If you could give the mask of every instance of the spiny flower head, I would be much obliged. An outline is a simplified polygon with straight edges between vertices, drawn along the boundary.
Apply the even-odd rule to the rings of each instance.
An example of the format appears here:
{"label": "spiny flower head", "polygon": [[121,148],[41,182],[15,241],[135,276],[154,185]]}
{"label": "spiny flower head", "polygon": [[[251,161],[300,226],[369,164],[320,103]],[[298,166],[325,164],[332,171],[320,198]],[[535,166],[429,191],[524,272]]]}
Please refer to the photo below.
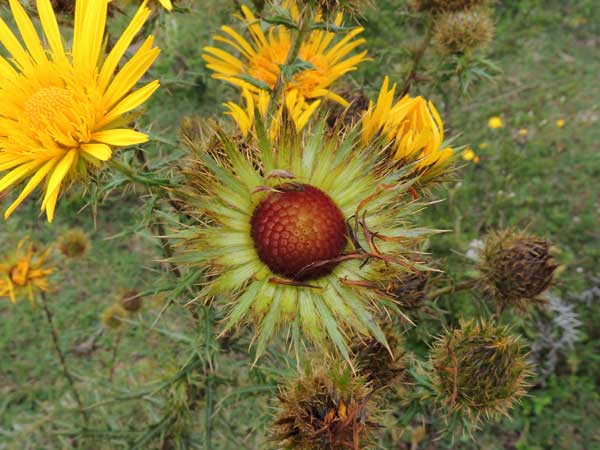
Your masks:
{"label": "spiny flower head", "polygon": [[507,327],[502,327],[489,322],[461,321],[458,328],[447,331],[435,341],[431,352],[432,378],[439,403],[447,407],[450,413],[456,413],[470,420],[475,425],[483,418],[488,419],[507,414],[514,404],[526,393],[527,379],[531,374],[531,366],[528,361],[524,346],[517,336],[513,335]]}
{"label": "spiny flower head", "polygon": [[76,228],[69,230],[63,234],[59,240],[58,245],[60,251],[66,258],[79,258],[85,255],[92,245],[87,234],[82,229]]}
{"label": "spiny flower head", "polygon": [[401,271],[389,280],[384,287],[385,292],[393,297],[396,302],[400,305],[403,310],[415,310],[421,308],[427,300],[428,288],[428,284],[431,278],[431,272],[426,270],[421,270],[414,268],[410,271]]}
{"label": "spiny flower head", "polygon": [[150,10],[143,4],[108,54],[104,55],[104,33],[108,0],[76,0],[72,47],[66,50],[49,0],[37,0],[37,7],[44,36],[42,40],[18,0],[9,0],[13,16],[25,47],[0,18],[0,41],[12,59],[0,58],[0,171],[8,171],[0,180],[0,193],[28,178],[23,190],[6,212],[5,217],[9,216],[22,201],[43,182],[44,194],[41,207],[51,223],[59,195],[71,181],[85,177],[90,168],[100,167],[101,163],[110,159],[114,147],[133,145],[147,141],[147,135],[124,127],[131,119],[131,112],[146,101],[158,87],[158,81],[152,81],[134,92],[130,92],[158,55],[159,50],[153,47],[153,37],[147,38],[128,62],[119,69],[119,63],[150,14]]}
{"label": "spiny flower head", "polygon": [[177,260],[197,270],[206,270],[204,294],[226,300],[230,306],[224,332],[246,320],[254,324],[258,357],[265,352],[267,343],[283,327],[290,327],[310,342],[338,351],[348,360],[347,336],[356,334],[373,337],[386,346],[385,336],[372,315],[377,305],[383,305],[386,299],[377,294],[381,280],[389,279],[390,273],[411,265],[409,259],[416,247],[432,231],[410,229],[410,218],[421,206],[414,202],[409,189],[412,183],[401,170],[387,175],[375,171],[379,156],[357,144],[357,129],[350,135],[331,135],[324,120],[303,134],[289,130],[278,139],[277,144],[232,140],[217,130],[219,145],[196,145],[192,170],[187,173],[186,213],[199,221],[173,236],[182,242],[182,251]]}
{"label": "spiny flower head", "polygon": [[33,305],[35,302],[35,291],[48,292],[52,289],[48,277],[56,270],[46,264],[49,256],[50,248],[40,252],[30,240],[26,239],[22,239],[18,244],[15,253],[3,257],[0,266],[0,297],[8,297],[12,303],[16,302],[18,298],[26,296]]}
{"label": "spiny flower head", "polygon": [[475,7],[487,5],[490,0],[411,0],[413,6],[417,11],[437,14],[470,9]]}
{"label": "spiny flower head", "polygon": [[[205,47],[203,56],[208,68],[214,71],[214,78],[226,81],[241,89],[244,107],[230,101],[225,106],[245,136],[254,126],[256,109],[262,118],[266,118],[272,91],[280,78],[281,67],[285,65],[293,43],[293,32],[282,25],[270,25],[264,31],[260,22],[246,6],[242,6],[243,21],[251,36],[249,41],[228,25],[221,27],[223,35],[217,35],[214,39],[229,46],[238,56],[216,47]],[[343,75],[356,69],[357,65],[366,59],[366,51],[347,57],[354,49],[364,43],[365,39],[354,39],[364,29],[356,28],[347,33],[343,38],[334,43],[336,33],[325,30],[313,30],[299,48],[297,60],[291,62],[294,66],[293,75],[285,77],[281,103],[277,105],[278,117],[272,123],[279,124],[284,114],[292,120],[298,130],[302,129],[323,99],[330,99],[347,106],[346,101],[331,90],[332,84]],[[294,2],[286,2],[291,16],[298,20],[299,11]],[[335,26],[342,25],[342,15],[338,14],[334,21]],[[277,135],[277,129],[271,131],[273,136]]]}
{"label": "spiny flower head", "polygon": [[420,176],[422,183],[444,174],[454,153],[452,149],[444,146],[444,130],[442,121],[433,103],[419,96],[414,98],[406,95],[394,103],[396,84],[389,88],[389,77],[386,76],[383,83],[376,103],[370,102],[368,109],[363,113],[361,138],[363,145],[368,145],[373,142],[379,142],[385,146],[389,146],[389,166],[405,166],[415,162],[412,169],[414,174]]}
{"label": "spiny flower head", "polygon": [[501,308],[513,306],[522,309],[528,305],[537,301],[537,297],[545,291],[551,284],[558,265],[552,256],[552,247],[547,240],[523,233],[506,230],[492,233],[487,237],[479,265],[479,269],[483,275],[486,286],[492,293]]}
{"label": "spiny flower head", "polygon": [[123,319],[127,317],[127,312],[120,304],[116,303],[105,308],[102,312],[100,316],[100,320],[102,325],[107,329],[111,330],[115,330],[121,327],[123,324],[122,318]]}
{"label": "spiny flower head", "polygon": [[494,31],[494,24],[489,11],[490,10],[477,8],[445,14],[439,17],[436,21],[434,26],[433,41],[434,45],[440,53],[447,54],[463,54],[473,50],[485,48],[489,45],[493,37]]}
{"label": "spiny flower head", "polygon": [[390,387],[395,383],[399,382],[405,373],[406,369],[406,364],[402,336],[388,323],[383,328],[388,346],[385,346],[375,339],[371,337],[365,338],[357,338],[351,347],[354,356],[354,360],[359,371],[372,386],[375,389]]}
{"label": "spiny flower head", "polygon": [[375,408],[371,391],[364,379],[353,374],[347,365],[327,362],[325,364],[310,368],[287,382],[280,392],[278,403],[278,413],[276,417],[274,438],[286,448],[301,450],[325,450],[360,449],[367,445],[378,426],[374,416]]}
{"label": "spiny flower head", "polygon": [[308,7],[315,7],[326,17],[327,17],[341,13],[348,14],[352,16],[360,16],[367,8],[372,6],[372,2],[369,0],[298,0],[299,5],[305,4]]}

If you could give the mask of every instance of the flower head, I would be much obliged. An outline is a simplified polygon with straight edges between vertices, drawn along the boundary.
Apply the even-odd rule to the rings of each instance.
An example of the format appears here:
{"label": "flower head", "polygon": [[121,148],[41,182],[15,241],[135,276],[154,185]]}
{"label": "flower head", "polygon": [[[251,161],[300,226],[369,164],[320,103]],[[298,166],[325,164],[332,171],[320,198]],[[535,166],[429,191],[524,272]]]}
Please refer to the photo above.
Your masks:
{"label": "flower head", "polygon": [[555,124],[556,126],[556,127],[560,129],[564,127],[566,123],[565,119],[559,118],[561,119],[556,120]]}
{"label": "flower head", "polygon": [[477,164],[480,162],[480,158],[475,152],[472,148],[468,148],[463,152],[462,157],[465,161],[469,161],[475,163],[473,164]]}
{"label": "flower head", "polygon": [[444,142],[444,130],[442,121],[433,103],[419,96],[414,98],[406,95],[394,103],[396,84],[389,88],[389,77],[386,76],[383,83],[376,103],[370,102],[369,108],[364,112],[362,120],[362,142],[366,145],[380,137],[384,145],[390,145],[391,159],[396,165],[404,166],[414,162],[413,170],[415,174],[420,175],[423,181],[442,175],[450,162],[454,152],[451,148],[443,146]]}
{"label": "flower head", "polygon": [[0,297],[8,297],[13,304],[20,296],[27,296],[30,302],[34,305],[35,297],[35,291],[48,292],[51,288],[48,277],[54,272],[54,268],[48,266],[47,262],[50,250],[49,248],[42,252],[37,251],[33,243],[26,239],[22,239],[18,244],[15,253],[11,255],[5,256],[0,264]]}
{"label": "flower head", "polygon": [[504,123],[501,117],[497,116],[493,116],[488,119],[488,127],[491,129],[498,129],[504,127]]}
{"label": "flower head", "polygon": [[100,316],[100,320],[102,324],[106,329],[113,330],[120,328],[123,324],[122,318],[123,319],[127,317],[127,312],[120,304],[116,303],[105,308],[102,312]]}
{"label": "flower head", "polygon": [[411,0],[414,8],[418,11],[428,12],[436,14],[442,14],[455,11],[469,10],[475,7],[486,5],[490,0]]}
{"label": "flower head", "polygon": [[501,327],[489,322],[461,321],[458,328],[447,331],[435,341],[431,354],[432,378],[438,402],[447,407],[450,413],[457,413],[466,418],[476,425],[483,418],[490,419],[506,414],[525,393],[527,379],[531,374],[531,366],[528,361],[524,346],[517,336],[513,335],[507,327]]}
{"label": "flower head", "polygon": [[90,167],[97,167],[112,157],[112,147],[132,145],[147,141],[147,135],[124,127],[130,119],[130,112],[145,102],[158,86],[158,81],[153,81],[133,92],[129,93],[158,55],[159,50],[153,47],[153,37],[148,37],[128,62],[118,69],[120,61],[150,14],[149,9],[143,4],[108,55],[104,55],[104,33],[108,0],[76,0],[72,48],[65,50],[50,0],[37,0],[37,7],[44,35],[42,40],[18,0],[10,0],[11,9],[25,47],[21,45],[4,21],[0,19],[0,41],[12,58],[8,59],[0,58],[0,171],[9,171],[0,180],[0,192],[5,190],[29,178],[21,193],[4,214],[7,218],[23,200],[44,181],[44,194],[41,207],[51,223],[59,195],[69,182],[85,176]]}
{"label": "flower head", "polygon": [[487,48],[493,37],[495,26],[488,10],[487,9],[472,9],[462,10],[441,15],[435,22],[434,32],[432,40],[438,51],[443,54],[463,54],[478,49]]}
{"label": "flower head", "polygon": [[353,374],[348,366],[327,362],[311,368],[289,380],[283,388],[278,398],[278,413],[275,420],[275,438],[285,448],[291,448],[299,450],[340,450],[352,448],[365,448],[378,426],[374,416],[375,404],[371,399],[372,394],[364,379]]}
{"label": "flower head", "polygon": [[85,255],[90,248],[91,244],[89,237],[83,230],[76,228],[67,231],[59,240],[59,250],[66,258],[79,258]]}
{"label": "flower head", "polygon": [[[275,88],[281,74],[281,67],[286,63],[293,41],[292,31],[283,26],[271,25],[265,30],[261,27],[261,23],[247,7],[242,6],[243,17],[241,18],[251,35],[250,41],[228,26],[221,27],[223,34],[215,36],[215,40],[223,43],[230,47],[238,56],[216,47],[205,47],[203,57],[207,63],[207,67],[215,72],[214,78],[226,81],[240,88],[243,96],[244,108],[232,102],[226,104],[228,111],[245,135],[254,123],[254,112],[256,108],[264,118],[270,101],[270,91]],[[344,37],[334,43],[335,32],[314,29],[300,46],[294,72],[292,76],[286,78],[283,88],[283,98],[277,109],[281,115],[284,107],[298,129],[303,127],[322,99],[331,99],[346,106],[347,102],[331,90],[332,84],[343,75],[356,69],[357,65],[366,59],[366,51],[347,57],[354,49],[364,43],[365,39],[355,39],[364,29],[356,28],[347,33]],[[299,13],[294,3],[289,2],[291,16],[297,17]],[[338,26],[342,24],[342,16],[338,15],[333,23]]]}
{"label": "flower head", "polygon": [[512,306],[523,309],[529,304],[537,301],[538,296],[544,292],[551,284],[556,270],[558,266],[552,256],[551,247],[548,241],[537,237],[505,230],[491,234],[487,237],[480,262],[479,268],[483,275],[486,286],[501,307]]}
{"label": "flower head", "polygon": [[283,135],[275,148],[258,148],[251,142],[245,150],[222,135],[220,145],[200,146],[189,186],[194,190],[186,195],[190,214],[200,222],[179,233],[185,247],[180,261],[206,270],[206,285],[203,294],[229,300],[231,304],[225,332],[246,318],[255,323],[257,355],[262,355],[270,339],[280,328],[289,326],[312,341],[329,348],[328,340],[348,359],[346,337],[353,333],[372,336],[387,346],[381,329],[373,317],[374,304],[385,305],[385,300],[378,295],[381,280],[389,279],[390,275],[413,265],[409,258],[415,251],[415,246],[429,231],[404,229],[417,206],[408,191],[411,181],[402,181],[405,174],[401,171],[385,175],[373,170],[377,163],[377,154],[356,145],[354,136],[329,136],[323,120],[317,127],[301,135]]}

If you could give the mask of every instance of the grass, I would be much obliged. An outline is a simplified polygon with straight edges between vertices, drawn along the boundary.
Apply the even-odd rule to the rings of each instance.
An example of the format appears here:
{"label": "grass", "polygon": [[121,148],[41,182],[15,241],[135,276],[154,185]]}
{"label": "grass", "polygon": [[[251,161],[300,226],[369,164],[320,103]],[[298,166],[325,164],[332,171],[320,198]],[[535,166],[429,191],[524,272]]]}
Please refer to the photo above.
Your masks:
{"label": "grass", "polygon": [[[437,423],[428,423],[428,433],[419,436],[419,422],[412,422],[401,436],[397,427],[383,437],[379,448],[563,450],[600,450],[600,331],[600,304],[598,296],[585,303],[577,295],[590,290],[600,267],[600,168],[597,145],[600,140],[599,34],[600,10],[595,1],[524,0],[503,2],[497,6],[497,35],[488,55],[502,70],[492,81],[480,82],[465,94],[453,85],[441,114],[459,144],[472,147],[482,159],[478,166],[466,162],[453,181],[438,192],[449,199],[430,208],[422,218],[423,224],[452,231],[432,239],[430,248],[456,282],[468,277],[469,263],[464,255],[470,243],[490,230],[512,226],[550,238],[562,251],[560,261],[567,267],[553,291],[575,307],[583,324],[578,344],[560,354],[557,366],[546,379],[538,379],[529,395],[508,419],[484,427],[472,439],[435,439]],[[80,357],[72,350],[99,330],[99,314],[126,290],[171,286],[173,279],[165,274],[156,228],[148,225],[150,198],[141,187],[111,189],[94,210],[88,203],[89,195],[76,190],[62,199],[54,225],[48,226],[38,214],[36,202],[30,201],[0,227],[0,249],[9,253],[20,237],[27,235],[42,243],[53,243],[67,228],[82,227],[92,236],[93,248],[82,260],[61,263],[57,283],[61,289],[50,296],[62,344],[79,388],[95,420],[82,435],[75,405],[59,370],[40,307],[33,310],[28,303],[0,303],[0,449],[88,448],[92,449],[243,448],[273,448],[265,436],[277,378],[288,373],[291,362],[275,349],[253,369],[245,353],[248,334],[217,342],[213,325],[219,319],[210,308],[200,308],[201,319],[196,329],[186,310],[170,307],[152,329],[153,322],[162,310],[167,294],[157,292],[146,299],[145,309],[120,331],[104,331],[92,353]],[[235,3],[207,0],[185,12],[159,15],[153,25],[162,54],[151,75],[161,79],[163,87],[139,122],[161,140],[146,147],[151,163],[178,153],[175,143],[180,119],[186,115],[212,115],[222,112],[221,102],[234,96],[234,91],[211,78],[198,55],[221,24],[230,23]],[[353,81],[374,96],[385,73],[400,81],[407,70],[407,53],[397,43],[417,42],[421,32],[399,1],[376,0],[377,8],[367,12],[364,23],[371,61],[353,75]],[[448,311],[448,320],[476,313],[473,293],[442,296],[437,305]],[[537,321],[551,323],[551,315],[540,313],[532,317],[516,317],[514,326],[532,342],[537,338]],[[418,336],[441,328],[441,324],[428,321],[411,331],[417,353],[425,349]],[[490,116],[502,116],[506,127],[493,131],[485,125]],[[119,339],[114,381],[108,382],[114,347]],[[175,376],[184,381],[160,390],[163,382]],[[426,84],[415,91],[430,97],[431,91]],[[425,68],[435,63],[434,54],[427,53]],[[529,130],[526,140],[517,135],[520,128]],[[443,105],[443,98],[434,91],[435,104]],[[565,119],[564,129],[555,125],[558,118]]]}

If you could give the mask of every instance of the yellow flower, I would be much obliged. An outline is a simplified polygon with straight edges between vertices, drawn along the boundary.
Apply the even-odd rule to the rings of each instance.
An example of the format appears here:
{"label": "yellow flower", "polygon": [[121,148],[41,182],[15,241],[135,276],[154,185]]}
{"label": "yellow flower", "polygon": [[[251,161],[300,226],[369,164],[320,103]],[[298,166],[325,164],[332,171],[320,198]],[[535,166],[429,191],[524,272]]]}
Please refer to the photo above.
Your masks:
{"label": "yellow flower", "polygon": [[416,160],[415,169],[419,174],[425,174],[429,177],[438,175],[443,168],[447,166],[454,151],[448,147],[443,147],[444,135],[443,123],[433,103],[421,97],[404,96],[394,104],[394,96],[396,88],[396,83],[389,89],[389,77],[385,76],[376,104],[371,101],[368,109],[363,113],[362,124],[362,140],[365,145],[382,135],[386,145],[390,143],[393,153],[392,160],[406,164]]}
{"label": "yellow flower", "polygon": [[36,289],[47,293],[50,289],[50,285],[48,277],[53,273],[54,269],[49,267],[45,267],[49,254],[49,248],[40,253],[36,252],[34,245],[28,239],[24,239],[18,242],[16,251],[14,255],[5,256],[0,264],[0,297],[8,297],[12,303],[15,303],[18,297],[22,295],[27,295],[30,302],[34,305],[34,292]]}
{"label": "yellow flower", "polygon": [[527,137],[529,133],[529,132],[527,128],[522,128],[518,130],[518,135],[522,137]]}
{"label": "yellow flower", "polygon": [[488,127],[492,129],[496,129],[501,128],[505,125],[501,117],[497,116],[494,116],[488,119]]}
{"label": "yellow flower", "polygon": [[44,36],[41,40],[30,19],[18,0],[10,0],[11,10],[25,48],[0,18],[0,41],[13,58],[7,59],[0,57],[0,171],[9,171],[0,181],[0,193],[28,178],[25,188],[5,213],[6,219],[24,199],[43,182],[45,192],[41,207],[46,213],[49,223],[53,220],[56,203],[59,195],[69,181],[85,176],[90,165],[96,167],[112,157],[112,147],[139,144],[147,141],[147,135],[124,127],[131,119],[129,113],[146,101],[159,85],[158,81],[153,81],[130,93],[135,84],[149,68],[159,53],[159,49],[153,47],[153,37],[148,37],[129,61],[118,70],[122,58],[150,14],[145,2],[139,9],[108,55],[104,55],[107,0],[77,0],[71,49],[65,50],[50,0],[37,0],[37,7]]}
{"label": "yellow flower", "polygon": [[[241,89],[245,104],[245,109],[234,103],[225,104],[229,113],[239,125],[241,130],[247,133],[253,123],[255,103],[261,113],[265,115],[270,99],[270,90],[274,88],[280,76],[280,67],[285,64],[293,42],[293,33],[284,26],[269,26],[264,32],[259,21],[247,7],[242,6],[243,20],[252,37],[251,42],[227,25],[221,28],[224,34],[215,36],[215,40],[226,44],[240,55],[235,56],[219,48],[209,46],[204,48],[203,58],[207,63],[207,67],[215,72],[214,78],[226,81]],[[298,58],[308,66],[299,70],[293,75],[292,79],[286,80],[283,89],[283,100],[280,106],[285,105],[297,125],[306,122],[299,119],[303,114],[309,117],[318,105],[319,99],[328,98],[345,106],[349,105],[344,99],[330,90],[332,84],[343,75],[356,69],[357,65],[366,59],[366,51],[344,59],[354,49],[366,41],[362,39],[353,39],[364,30],[359,27],[349,32],[338,42],[334,43],[335,33],[322,30],[313,30],[299,48]],[[297,8],[292,4],[290,8],[292,16],[298,16]],[[334,23],[339,26],[342,24],[342,16],[338,14]]]}
{"label": "yellow flower", "polygon": [[560,129],[564,127],[566,122],[563,118],[559,119],[555,122],[556,126],[556,127]]}
{"label": "yellow flower", "polygon": [[489,148],[489,143],[487,142],[483,142],[478,145],[478,147],[479,149],[484,150],[488,148]]}

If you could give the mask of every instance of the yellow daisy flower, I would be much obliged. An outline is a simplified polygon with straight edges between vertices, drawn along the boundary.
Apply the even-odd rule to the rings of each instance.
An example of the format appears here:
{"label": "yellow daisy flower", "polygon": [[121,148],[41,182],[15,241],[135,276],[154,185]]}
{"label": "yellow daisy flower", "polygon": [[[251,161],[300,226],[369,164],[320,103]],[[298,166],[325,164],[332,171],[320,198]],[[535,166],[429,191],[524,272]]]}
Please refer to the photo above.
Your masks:
{"label": "yellow daisy flower", "polygon": [[40,253],[36,252],[34,245],[28,239],[24,239],[18,242],[16,251],[14,255],[8,255],[2,258],[2,263],[0,263],[0,297],[8,297],[13,304],[21,295],[27,295],[30,302],[34,305],[34,292],[36,289],[47,293],[50,289],[50,284],[48,278],[54,271],[54,268],[47,267],[45,265],[49,255],[49,248]]}
{"label": "yellow daisy flower", "polygon": [[562,128],[565,126],[566,122],[563,118],[556,120],[555,124],[557,128],[561,129]]}
{"label": "yellow daisy flower", "polygon": [[449,163],[454,151],[449,147],[443,147],[444,133],[443,123],[433,103],[419,96],[414,98],[407,95],[401,98],[394,105],[394,98],[396,87],[395,83],[389,88],[389,77],[385,76],[376,104],[371,101],[367,110],[363,113],[361,133],[363,144],[367,145],[378,137],[382,137],[386,145],[391,144],[392,153],[392,159],[401,163],[406,164],[416,160],[415,171],[427,178],[431,178],[440,174]]}
{"label": "yellow daisy flower", "polygon": [[496,129],[501,128],[505,125],[501,117],[498,116],[494,116],[488,119],[488,127],[491,129]]}
{"label": "yellow daisy flower", "polygon": [[129,61],[118,70],[120,61],[150,14],[145,2],[139,9],[108,55],[104,54],[104,33],[108,0],[77,0],[71,50],[65,50],[50,0],[37,0],[37,7],[44,36],[42,40],[18,0],[9,0],[12,13],[25,47],[21,45],[4,21],[0,18],[0,42],[13,58],[7,59],[0,57],[0,171],[9,171],[0,180],[0,193],[29,178],[23,190],[14,202],[5,212],[6,219],[26,197],[43,182],[45,191],[41,207],[46,213],[49,223],[53,220],[57,198],[68,181],[85,175],[89,166],[98,166],[112,157],[112,147],[140,144],[147,141],[147,135],[124,127],[130,119],[128,114],[147,100],[160,84],[155,80],[134,91],[130,92],[159,54],[159,49],[153,47],[153,36],[148,37]]}
{"label": "yellow daisy flower", "polygon": [[[269,26],[264,32],[259,21],[247,7],[242,6],[243,17],[241,19],[249,30],[252,40],[248,40],[228,25],[221,28],[224,35],[215,36],[215,40],[226,44],[240,55],[237,57],[219,48],[209,46],[204,48],[203,58],[207,63],[207,67],[215,72],[214,78],[226,81],[240,88],[243,93],[246,110],[234,103],[225,104],[242,131],[248,130],[254,119],[253,112],[254,104],[258,105],[259,111],[265,115],[270,99],[270,90],[274,88],[280,75],[280,67],[284,65],[293,43],[293,33],[285,26]],[[362,39],[355,39],[364,29],[359,27],[350,31],[338,42],[334,43],[335,33],[322,30],[313,30],[299,49],[298,58],[307,64],[307,68],[302,69],[295,73],[291,80],[287,80],[283,90],[283,102],[297,125],[305,122],[299,118],[309,116],[318,106],[319,99],[328,98],[345,106],[349,104],[330,89],[335,80],[347,73],[356,69],[357,65],[366,59],[366,50],[356,55],[346,58],[349,53],[366,41]],[[342,23],[342,15],[338,15],[333,23],[339,27]],[[292,16],[298,16],[297,8],[293,4],[290,8]]]}

